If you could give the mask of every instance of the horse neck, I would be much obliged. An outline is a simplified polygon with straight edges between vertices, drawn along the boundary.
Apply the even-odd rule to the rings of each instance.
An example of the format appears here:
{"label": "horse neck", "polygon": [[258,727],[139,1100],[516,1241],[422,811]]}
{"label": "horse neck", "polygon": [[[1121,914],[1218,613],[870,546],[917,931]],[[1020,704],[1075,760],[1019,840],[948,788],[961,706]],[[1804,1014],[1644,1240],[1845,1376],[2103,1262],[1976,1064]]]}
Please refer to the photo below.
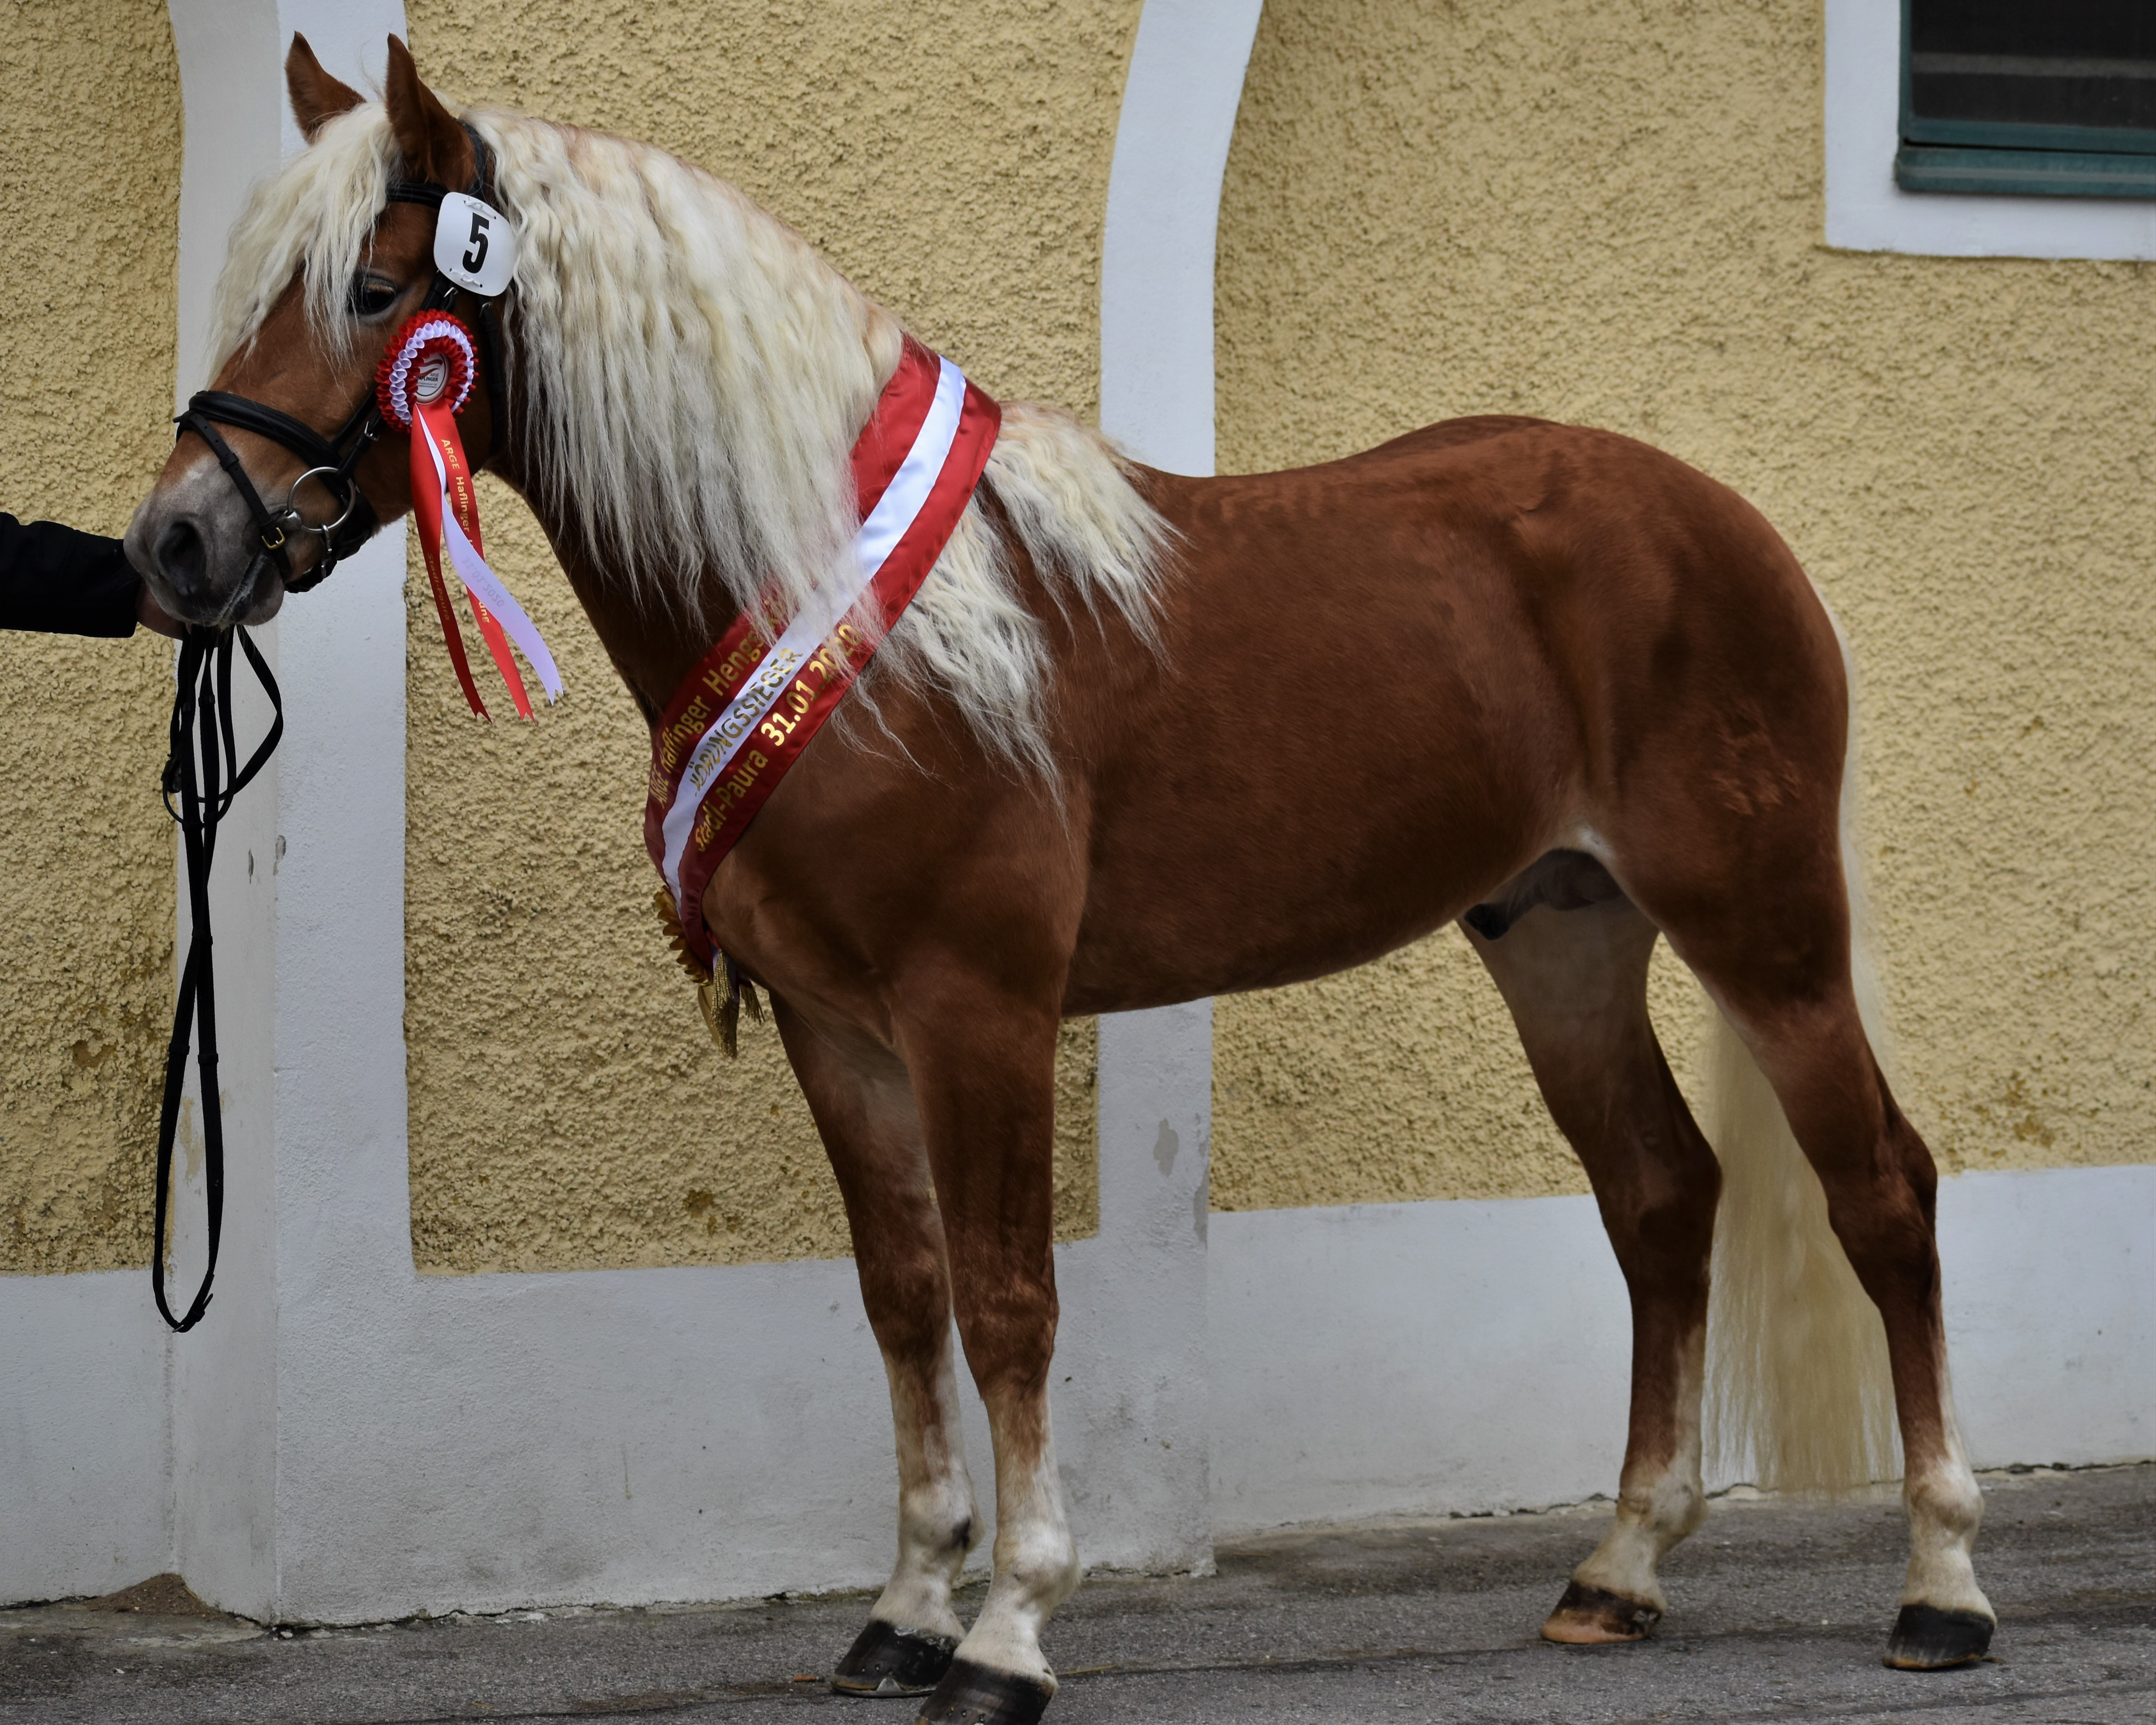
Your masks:
{"label": "horse neck", "polygon": [[506,470],[503,475],[519,490],[547,533],[558,562],[614,667],[649,722],[652,724],[708,649],[737,621],[741,611],[721,572],[715,565],[699,572],[694,586],[702,605],[701,618],[691,619],[686,609],[647,589],[640,591],[629,576],[629,561],[618,550],[592,543],[585,523],[572,509],[551,509],[540,495]]}
{"label": "horse neck", "polygon": [[[715,560],[660,581],[636,578],[631,549],[611,543],[606,530],[580,510],[574,497],[557,498],[538,480],[537,465],[526,442],[533,419],[526,411],[527,382],[524,342],[513,336],[505,345],[511,366],[506,416],[511,429],[499,457],[487,465],[520,494],[547,533],[557,557],[613,665],[649,721],[655,718],[711,646],[733,626],[743,611],[742,579]],[[896,370],[903,339],[898,325],[881,310],[863,299],[863,337],[879,384]]]}

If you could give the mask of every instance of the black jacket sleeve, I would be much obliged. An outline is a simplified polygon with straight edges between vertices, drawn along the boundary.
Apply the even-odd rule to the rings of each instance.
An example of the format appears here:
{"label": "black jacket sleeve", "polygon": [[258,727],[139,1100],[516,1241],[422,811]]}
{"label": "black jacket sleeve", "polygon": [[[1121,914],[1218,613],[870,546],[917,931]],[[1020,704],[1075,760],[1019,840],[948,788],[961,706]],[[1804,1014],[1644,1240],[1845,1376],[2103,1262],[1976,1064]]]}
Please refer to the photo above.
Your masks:
{"label": "black jacket sleeve", "polygon": [[133,634],[141,581],[126,557],[121,541],[86,533],[52,521],[26,524],[0,512],[0,628],[113,638]]}

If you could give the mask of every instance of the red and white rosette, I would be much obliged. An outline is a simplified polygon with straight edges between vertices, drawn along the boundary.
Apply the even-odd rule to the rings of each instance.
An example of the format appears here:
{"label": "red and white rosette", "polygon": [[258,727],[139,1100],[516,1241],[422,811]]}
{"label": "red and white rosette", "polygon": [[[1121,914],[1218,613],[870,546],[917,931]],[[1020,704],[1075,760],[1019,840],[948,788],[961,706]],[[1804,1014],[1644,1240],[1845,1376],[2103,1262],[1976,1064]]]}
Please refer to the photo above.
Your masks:
{"label": "red and white rosette", "polygon": [[470,328],[454,315],[436,310],[413,316],[393,340],[377,372],[377,401],[386,420],[410,433],[412,504],[444,639],[462,690],[474,713],[489,716],[475,687],[441,570],[444,546],[466,591],[477,624],[521,716],[532,716],[529,697],[508,646],[511,639],[537,673],[550,700],[559,697],[562,684],[556,666],[537,629],[484,559],[473,477],[454,418],[470,397],[476,372],[476,352]]}

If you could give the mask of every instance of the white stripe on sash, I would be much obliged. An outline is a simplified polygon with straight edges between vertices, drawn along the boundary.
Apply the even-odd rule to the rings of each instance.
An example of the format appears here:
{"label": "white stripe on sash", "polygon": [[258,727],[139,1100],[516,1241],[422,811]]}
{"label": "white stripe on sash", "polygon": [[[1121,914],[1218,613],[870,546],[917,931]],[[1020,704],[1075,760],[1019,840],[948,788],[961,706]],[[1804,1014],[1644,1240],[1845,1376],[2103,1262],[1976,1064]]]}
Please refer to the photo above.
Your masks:
{"label": "white stripe on sash", "polygon": [[851,542],[850,553],[830,581],[819,588],[745,679],[737,695],[701,735],[689,758],[662,822],[663,874],[686,923],[696,909],[682,902],[681,865],[704,796],[725,774],[761,722],[797,675],[857,603],[922,510],[943,471],[958,430],[967,382],[958,367],[939,355],[940,371],[934,398],[918,434],[896,474]]}

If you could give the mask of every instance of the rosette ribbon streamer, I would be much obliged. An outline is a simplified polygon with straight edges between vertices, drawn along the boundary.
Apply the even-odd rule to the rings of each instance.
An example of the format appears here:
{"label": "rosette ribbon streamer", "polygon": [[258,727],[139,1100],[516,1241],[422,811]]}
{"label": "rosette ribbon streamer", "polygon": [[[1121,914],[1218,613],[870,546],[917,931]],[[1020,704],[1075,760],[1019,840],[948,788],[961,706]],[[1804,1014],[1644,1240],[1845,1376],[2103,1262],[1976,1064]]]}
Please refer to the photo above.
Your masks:
{"label": "rosette ribbon streamer", "polygon": [[477,691],[442,571],[444,551],[465,589],[480,631],[521,717],[533,716],[530,698],[509,646],[512,640],[537,674],[550,701],[559,697],[562,684],[541,634],[484,558],[473,475],[454,419],[469,398],[476,370],[475,348],[470,329],[454,314],[430,310],[410,319],[386,351],[377,374],[377,401],[385,420],[410,433],[413,511],[446,646],[469,706],[480,717],[490,716]]}

